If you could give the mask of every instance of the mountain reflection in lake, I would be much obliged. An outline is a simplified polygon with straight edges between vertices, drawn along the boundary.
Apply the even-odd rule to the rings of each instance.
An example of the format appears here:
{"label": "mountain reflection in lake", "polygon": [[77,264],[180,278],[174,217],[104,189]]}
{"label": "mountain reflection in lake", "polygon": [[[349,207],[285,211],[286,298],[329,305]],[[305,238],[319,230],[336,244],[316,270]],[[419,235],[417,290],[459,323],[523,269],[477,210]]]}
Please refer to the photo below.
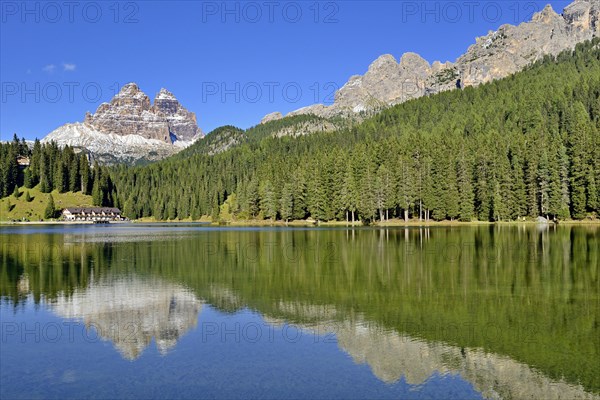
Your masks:
{"label": "mountain reflection in lake", "polygon": [[158,279],[145,279],[134,275],[117,279],[104,279],[99,282],[93,282],[84,289],[77,289],[69,296],[62,294],[49,303],[49,307],[54,313],[63,318],[79,319],[85,322],[86,327],[93,327],[101,337],[111,341],[126,359],[133,360],[139,357],[142,352],[150,343],[153,338],[160,353],[165,354],[174,347],[181,336],[196,326],[198,317],[202,304],[194,295],[180,286],[167,283]]}
{"label": "mountain reflection in lake", "polygon": [[600,398],[598,376],[598,252],[600,242],[597,228],[532,229],[505,227],[413,229],[229,229],[221,230],[192,225],[166,228],[139,227],[141,239],[133,241],[131,228],[80,228],[76,231],[56,228],[39,233],[34,229],[2,228],[1,304],[2,338],[0,394],[2,398],[149,397],[247,397],[506,398]]}

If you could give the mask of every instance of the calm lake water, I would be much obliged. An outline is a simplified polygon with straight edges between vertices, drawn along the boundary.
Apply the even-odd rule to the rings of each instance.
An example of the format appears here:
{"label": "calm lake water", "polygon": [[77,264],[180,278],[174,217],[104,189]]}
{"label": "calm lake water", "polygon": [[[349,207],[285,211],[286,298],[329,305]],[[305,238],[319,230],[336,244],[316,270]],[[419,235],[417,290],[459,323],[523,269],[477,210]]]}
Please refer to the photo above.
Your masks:
{"label": "calm lake water", "polygon": [[0,317],[1,321],[0,398],[305,398],[600,398],[600,227],[526,227],[510,226],[362,229],[213,228],[195,224],[137,226],[17,226],[0,228]]}

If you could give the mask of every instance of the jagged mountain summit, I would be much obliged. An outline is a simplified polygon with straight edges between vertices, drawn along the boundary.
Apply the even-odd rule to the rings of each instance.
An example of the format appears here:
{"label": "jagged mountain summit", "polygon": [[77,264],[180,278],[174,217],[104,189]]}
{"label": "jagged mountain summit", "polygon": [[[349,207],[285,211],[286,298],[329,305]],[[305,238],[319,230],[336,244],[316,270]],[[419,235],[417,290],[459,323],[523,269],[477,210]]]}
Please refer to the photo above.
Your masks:
{"label": "jagged mountain summit", "polygon": [[[508,24],[501,26],[498,30],[476,39],[476,43],[469,47],[467,51],[454,62],[442,63],[438,61],[430,64],[416,53],[405,53],[398,62],[391,54],[382,55],[371,64],[365,74],[352,76],[346,84],[337,91],[332,105],[315,104],[292,112],[287,115],[312,114],[327,118],[339,116],[352,117],[360,117],[389,106],[426,95],[453,89],[457,87],[474,86],[509,76],[546,55],[556,55],[567,49],[573,49],[576,44],[600,36],[600,0],[575,0],[559,15],[548,4],[544,9],[533,16],[531,21],[515,26]],[[260,122],[264,123],[284,117],[279,113],[270,113]]]}
{"label": "jagged mountain summit", "polygon": [[94,114],[87,113],[83,122],[63,125],[44,137],[43,142],[54,141],[60,146],[68,145],[86,149],[93,158],[104,164],[110,164],[122,162],[133,163],[158,160],[173,154],[190,145],[204,134],[197,125],[196,115],[182,106],[172,93],[165,89],[160,90],[152,104],[149,97],[134,83],[129,83],[121,88],[120,92],[108,103],[102,103]]}
{"label": "jagged mountain summit", "polygon": [[94,325],[102,339],[111,340],[115,347],[126,360],[136,360],[153,340],[159,352],[164,355],[174,348],[180,338],[188,331],[197,325],[198,317],[202,309],[202,301],[183,287],[154,278],[143,278],[135,276],[126,276],[119,279],[104,277],[97,281],[93,279],[86,288],[76,290],[68,296],[61,294],[49,305],[51,310],[61,317],[83,321],[87,326]]}
{"label": "jagged mountain summit", "polygon": [[[511,75],[547,55],[556,55],[564,50],[574,48],[576,44],[600,36],[600,0],[576,0],[559,15],[549,5],[533,16],[531,21],[515,26],[507,24],[483,37],[477,38],[475,43],[454,62],[435,62],[431,64],[415,53],[405,53],[398,62],[391,54],[382,55],[371,64],[365,74],[352,76],[344,86],[337,91],[333,105],[316,104],[291,112],[287,116],[311,115],[331,121],[345,120],[352,124],[384,108],[423,96],[466,86],[475,86]],[[87,113],[84,122],[64,125],[49,134],[43,141],[55,140],[58,144],[83,148],[95,159],[104,164],[124,163],[136,163],[159,160],[178,152],[203,136],[197,125],[195,114],[185,109],[169,91],[161,89],[152,103],[147,95],[133,82],[124,86],[110,102],[101,104],[94,114]],[[322,130],[336,130],[339,123],[309,123],[305,121],[298,127],[290,126],[273,136],[296,136]],[[280,112],[274,112],[264,117],[261,124],[285,118]],[[219,139],[219,146],[213,151],[220,152],[238,143],[237,139],[226,143]]]}

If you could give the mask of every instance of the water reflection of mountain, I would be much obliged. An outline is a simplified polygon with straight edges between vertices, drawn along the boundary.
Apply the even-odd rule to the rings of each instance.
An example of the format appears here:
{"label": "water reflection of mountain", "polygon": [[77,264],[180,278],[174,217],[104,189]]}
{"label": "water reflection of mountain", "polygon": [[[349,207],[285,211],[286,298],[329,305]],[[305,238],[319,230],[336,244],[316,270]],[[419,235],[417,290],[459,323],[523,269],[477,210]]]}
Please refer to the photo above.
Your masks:
{"label": "water reflection of mountain", "polygon": [[109,278],[93,281],[86,288],[77,289],[69,296],[62,294],[48,304],[53,312],[62,317],[83,320],[87,327],[94,327],[101,338],[112,341],[124,358],[131,360],[138,358],[154,338],[160,354],[165,354],[175,346],[180,337],[197,325],[198,317],[203,304],[190,292],[181,286],[153,278],[143,278],[136,275],[118,278]]}
{"label": "water reflection of mountain", "polygon": [[[478,349],[462,348],[439,342],[430,342],[385,329],[358,316],[340,320],[333,307],[279,303],[278,310],[284,315],[288,314],[292,320],[309,320],[314,322],[294,324],[301,329],[316,335],[334,334],[340,348],[351,356],[355,363],[368,365],[376,377],[387,383],[394,383],[403,378],[411,385],[421,385],[434,375],[457,374],[472,384],[485,398],[498,399],[600,399],[597,395],[585,391],[582,386],[553,380],[527,365],[505,356],[485,352]],[[267,322],[277,327],[287,322],[280,318],[264,317]]]}
{"label": "water reflection of mountain", "polygon": [[[488,354],[501,355],[537,370],[553,381],[563,380],[600,395],[598,353],[598,289],[599,231],[597,226],[551,226],[540,232],[534,228],[501,226],[492,227],[417,229],[303,230],[211,230],[210,235],[182,233],[177,240],[159,234],[153,229],[139,229],[140,241],[128,233],[126,239],[86,240],[105,230],[92,227],[70,238],[68,229],[55,234],[31,235],[1,234],[0,295],[16,307],[31,298],[37,304],[61,297],[63,293],[80,293],[86,288],[116,276],[138,275],[182,285],[223,312],[232,313],[245,308],[256,310],[262,314],[305,325],[327,321],[369,321],[379,327],[430,343],[442,343],[464,349],[480,349]],[[334,318],[317,312],[319,321],[298,317],[314,313],[280,309],[279,303],[329,305]],[[490,336],[487,325],[495,329]],[[149,235],[161,239],[149,241]]]}

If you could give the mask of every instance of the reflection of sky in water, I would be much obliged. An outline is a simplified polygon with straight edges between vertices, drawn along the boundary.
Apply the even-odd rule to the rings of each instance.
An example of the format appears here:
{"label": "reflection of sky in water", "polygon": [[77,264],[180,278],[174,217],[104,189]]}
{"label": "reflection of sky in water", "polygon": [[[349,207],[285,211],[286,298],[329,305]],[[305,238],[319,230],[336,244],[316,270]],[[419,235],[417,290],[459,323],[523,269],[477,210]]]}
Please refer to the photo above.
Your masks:
{"label": "reflection of sky in water", "polygon": [[84,289],[76,289],[70,296],[61,295],[49,302],[49,308],[58,316],[82,321],[87,327],[96,331],[100,337],[110,340],[124,357],[131,360],[137,359],[153,339],[160,353],[165,354],[175,346],[179,338],[190,329],[195,327],[202,304],[192,293],[182,287],[156,279],[141,278],[134,275],[117,279],[105,280],[95,283]]}
{"label": "reflection of sky in water", "polygon": [[[301,226],[295,227],[258,227],[212,226],[207,223],[155,223],[151,224],[135,223],[117,224],[75,224],[71,225],[67,224],[46,225],[0,225],[0,234],[10,233],[11,234],[52,234],[54,233],[68,235],[105,236],[127,236],[136,234],[142,236],[168,235],[177,236],[183,233],[190,233],[224,231],[243,232],[277,231],[336,230],[347,230],[347,227],[331,228],[333,227],[305,227]],[[354,230],[370,228],[351,228]],[[151,231],[150,235],[147,233]]]}
{"label": "reflection of sky in water", "polygon": [[[451,335],[427,336],[417,329],[408,330],[380,321],[364,306],[372,304],[369,298],[352,308],[344,305],[346,289],[374,295],[379,279],[392,283],[390,276],[397,278],[398,288],[381,292],[395,302],[383,311],[403,317],[402,298],[394,295],[417,289],[436,294],[448,281],[472,300],[489,299],[476,291],[490,282],[513,283],[513,273],[495,266],[484,271],[505,274],[506,279],[491,280],[476,274],[473,280],[462,280],[447,272],[439,275],[440,282],[429,280],[445,270],[463,272],[426,259],[408,258],[429,263],[416,269],[399,267],[390,275],[390,266],[407,254],[418,254],[405,234],[387,237],[387,230],[356,230],[358,241],[344,231],[328,237],[313,231],[293,235],[288,231],[319,230],[314,228],[214,228],[198,224],[150,225],[127,224],[111,226],[57,226],[0,228],[6,242],[7,260],[25,269],[9,268],[7,278],[15,292],[1,303],[2,338],[0,360],[0,398],[25,397],[62,398],[97,397],[101,398],[200,397],[239,398],[407,398],[600,398],[585,392],[571,377],[572,385],[537,370],[529,360],[499,348],[497,354],[455,345]],[[359,279],[373,279],[369,285],[355,285],[352,277],[373,259],[370,251],[353,258],[339,252],[334,264],[317,264],[308,250],[317,237],[343,244],[345,238],[354,248],[377,249],[378,261]],[[292,263],[278,252],[276,257],[248,258],[235,244],[256,243],[259,249],[292,243],[305,252],[305,263]],[[516,297],[496,288],[503,300],[537,299],[548,281],[521,282]],[[338,289],[338,279],[347,273],[339,296],[326,297],[329,291]],[[130,244],[102,246],[104,242],[142,242],[140,246]],[[558,271],[563,274],[564,254],[559,252]],[[533,270],[529,268],[514,268],[515,274]],[[548,272],[545,262],[534,269]],[[31,292],[42,297],[36,306]],[[518,318],[516,324],[504,326],[521,326],[526,320]],[[10,302],[20,296],[25,300],[15,305]],[[549,282],[563,288],[562,280]],[[453,243],[433,240],[433,245]],[[468,296],[463,282],[470,282]],[[270,234],[283,229],[285,235]],[[320,298],[310,297],[313,289]],[[593,289],[582,292],[593,296]],[[25,234],[46,232],[41,236]],[[418,279],[413,286],[406,281]],[[426,319],[430,314],[416,313]]]}
{"label": "reflection of sky in water", "polygon": [[142,224],[126,223],[122,224],[100,224],[96,225],[86,224],[80,224],[32,225],[0,226],[0,234],[8,233],[17,235],[38,234],[52,234],[59,233],[63,235],[64,244],[77,243],[113,243],[136,242],[153,242],[175,240],[187,237],[226,231],[239,232],[256,232],[326,230],[338,229],[342,230],[347,228],[292,227],[229,227],[211,226],[207,223],[164,223]]}
{"label": "reflection of sky in water", "polygon": [[[334,307],[280,303],[277,310],[294,318],[307,318],[315,322],[295,325],[245,309],[227,315],[205,304],[183,287],[154,278],[131,276],[106,279],[45,302],[45,307],[37,309],[29,298],[23,310],[13,312],[5,301],[2,307],[3,325],[19,326],[19,333],[4,330],[2,360],[2,379],[2,397],[24,396],[65,397],[255,397],[272,398],[295,397],[384,398],[408,397],[413,398],[477,398],[482,396],[490,398],[594,398],[580,388],[561,382],[554,382],[527,366],[502,356],[416,339],[382,328],[357,316],[351,320],[339,320]],[[214,287],[210,294],[237,303],[234,292]]]}
{"label": "reflection of sky in water", "polygon": [[[15,226],[5,227],[4,232],[0,225],[0,234],[7,233],[20,235],[33,234],[50,234],[59,233],[63,235],[64,244],[75,243],[111,243],[171,241],[183,238],[220,232],[282,232],[331,230],[348,231],[367,230],[372,228],[322,227],[242,227],[212,226],[206,223],[179,223],[133,224],[122,224],[92,225],[88,224],[35,226]],[[414,227],[401,228],[407,230],[419,229]]]}
{"label": "reflection of sky in water", "polygon": [[[42,340],[37,344],[31,335],[25,344],[11,336],[5,345],[2,354],[2,398],[23,397],[67,398],[71,397],[122,398],[200,398],[299,398],[396,398],[400,397],[421,398],[480,398],[469,383],[452,373],[435,373],[419,384],[408,384],[404,378],[392,383],[385,383],[375,376],[368,365],[358,364],[344,351],[340,351],[337,342],[293,326],[273,326],[255,312],[241,311],[235,314],[224,314],[211,307],[204,307],[198,325],[179,338],[179,342],[165,354],[160,351],[155,340],[133,361],[114,350],[112,342],[96,337],[97,332],[81,324],[71,325],[72,339],[66,327],[58,341],[52,343]],[[43,307],[36,311],[29,301],[24,310],[13,314],[5,303],[2,310],[3,320],[32,326],[34,320],[44,325],[54,324],[62,326],[65,321],[49,311],[53,306]],[[260,337],[257,333],[256,327],[261,327]]]}

